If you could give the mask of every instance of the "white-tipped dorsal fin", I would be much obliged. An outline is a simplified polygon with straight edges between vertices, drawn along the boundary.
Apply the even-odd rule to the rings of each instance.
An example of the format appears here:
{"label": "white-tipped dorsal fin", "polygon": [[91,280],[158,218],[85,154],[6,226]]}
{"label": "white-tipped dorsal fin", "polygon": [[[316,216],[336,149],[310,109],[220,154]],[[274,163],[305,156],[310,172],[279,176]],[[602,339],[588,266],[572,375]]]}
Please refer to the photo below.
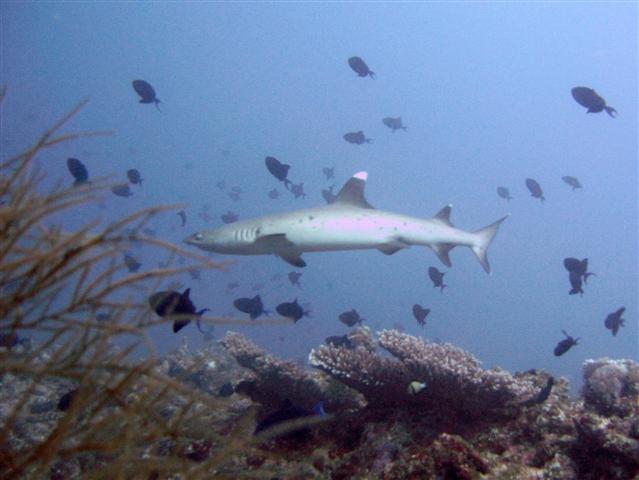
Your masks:
{"label": "white-tipped dorsal fin", "polygon": [[337,195],[335,200],[332,205],[346,205],[354,207],[373,209],[373,207],[366,200],[364,196],[365,183],[368,176],[367,172],[361,171],[352,176],[344,185]]}
{"label": "white-tipped dorsal fin", "polygon": [[452,208],[452,204],[448,204],[437,213],[433,218],[448,226],[453,226],[450,220],[450,216]]}

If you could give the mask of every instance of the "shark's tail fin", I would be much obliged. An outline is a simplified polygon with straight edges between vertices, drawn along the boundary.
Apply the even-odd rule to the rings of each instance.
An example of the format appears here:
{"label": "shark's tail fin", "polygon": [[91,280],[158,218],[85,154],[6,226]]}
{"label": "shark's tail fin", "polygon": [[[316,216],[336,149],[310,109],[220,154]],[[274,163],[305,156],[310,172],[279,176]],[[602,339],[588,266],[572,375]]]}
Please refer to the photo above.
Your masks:
{"label": "shark's tail fin", "polygon": [[493,223],[475,232],[476,240],[471,248],[478,258],[479,261],[484,270],[488,273],[491,271],[487,256],[487,250],[498,230],[500,225],[507,217],[507,215]]}

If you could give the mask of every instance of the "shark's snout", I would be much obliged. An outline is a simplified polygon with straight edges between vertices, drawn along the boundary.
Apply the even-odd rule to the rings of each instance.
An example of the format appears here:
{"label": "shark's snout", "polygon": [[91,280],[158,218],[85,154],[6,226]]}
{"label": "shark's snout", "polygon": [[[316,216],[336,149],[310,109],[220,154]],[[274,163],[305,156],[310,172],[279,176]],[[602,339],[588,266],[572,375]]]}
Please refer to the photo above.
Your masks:
{"label": "shark's snout", "polygon": [[187,237],[182,241],[187,244],[196,246],[200,246],[201,244],[204,239],[204,235],[203,234],[198,232]]}

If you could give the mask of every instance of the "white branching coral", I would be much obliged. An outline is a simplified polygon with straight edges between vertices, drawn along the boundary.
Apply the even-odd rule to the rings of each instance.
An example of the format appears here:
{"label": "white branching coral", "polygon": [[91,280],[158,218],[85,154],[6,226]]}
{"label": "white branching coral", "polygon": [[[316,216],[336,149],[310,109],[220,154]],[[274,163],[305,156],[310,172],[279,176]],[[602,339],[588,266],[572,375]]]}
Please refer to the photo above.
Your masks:
{"label": "white branching coral", "polygon": [[[491,411],[496,411],[510,404],[514,404],[533,395],[536,391],[530,381],[513,377],[510,373],[499,369],[485,370],[480,367],[480,362],[471,354],[448,343],[428,343],[416,337],[392,329],[379,332],[378,344],[395,358],[387,358],[361,347],[351,350],[342,347],[322,346],[310,353],[311,364],[364,395],[371,406],[397,406],[417,404],[427,408],[439,409],[444,408],[453,410],[460,414],[475,416]],[[426,386],[417,393],[408,387],[413,382],[420,382]]]}

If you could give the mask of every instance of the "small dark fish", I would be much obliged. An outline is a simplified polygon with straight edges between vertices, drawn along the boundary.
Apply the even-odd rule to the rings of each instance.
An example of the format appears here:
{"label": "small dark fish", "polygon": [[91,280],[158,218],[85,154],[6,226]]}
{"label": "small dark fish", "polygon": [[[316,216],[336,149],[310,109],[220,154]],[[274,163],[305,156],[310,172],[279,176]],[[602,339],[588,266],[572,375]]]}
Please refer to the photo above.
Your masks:
{"label": "small dark fish", "polygon": [[[254,435],[284,422],[301,418],[314,416],[314,412],[308,411],[293,404],[290,400],[286,399],[282,404],[282,406],[265,417],[258,422],[254,431]],[[303,441],[309,438],[311,431],[308,427],[299,428],[278,437],[289,440]]]}
{"label": "small dark fish", "polygon": [[306,198],[307,195],[305,193],[303,187],[304,183],[296,184],[292,184],[291,182],[290,190],[293,195],[294,195],[295,199],[298,199],[299,197]]}
{"label": "small dark fish", "polygon": [[234,301],[233,304],[238,311],[249,314],[251,319],[254,320],[263,314],[268,314],[268,311],[264,309],[262,301],[260,295],[256,295],[255,297],[251,298],[246,297],[244,298],[239,298]]}
{"label": "small dark fish", "polygon": [[588,272],[588,257],[581,260],[571,257],[569,257],[564,259],[563,263],[565,268],[569,272],[579,274],[582,278],[584,283],[587,283],[587,278],[590,276],[595,276],[596,274],[592,272]]}
{"label": "small dark fish", "polygon": [[138,102],[144,104],[155,103],[157,109],[160,111],[159,104],[161,101],[156,97],[156,93],[153,87],[147,82],[143,80],[134,80],[132,83],[133,87],[136,92],[141,98]]}
{"label": "small dark fish", "polygon": [[113,186],[111,189],[112,193],[118,196],[125,197],[129,197],[133,195],[128,183],[124,183],[126,184],[121,184]]}
{"label": "small dark fish", "polygon": [[348,59],[348,63],[351,69],[357,73],[361,77],[365,77],[369,76],[373,79],[375,79],[375,72],[371,71],[365,62],[360,57],[354,56]]}
{"label": "small dark fish", "polygon": [[67,166],[69,171],[74,179],[74,186],[78,186],[84,184],[88,182],[88,171],[85,165],[79,160],[75,158],[67,158]]}
{"label": "small dark fish", "polygon": [[142,184],[142,179],[140,173],[137,169],[131,169],[127,170],[127,176],[131,184],[135,184],[140,185]]}
{"label": "small dark fish", "polygon": [[509,201],[513,198],[511,196],[508,188],[502,186],[497,188],[497,192],[498,196],[505,199]]}
{"label": "small dark fish", "polygon": [[337,196],[333,191],[335,185],[333,185],[327,189],[323,189],[321,193],[322,193],[322,196],[328,205],[332,203],[336,200]]}
{"label": "small dark fish", "polygon": [[125,254],[124,257],[124,262],[129,272],[132,273],[137,272],[142,265],[141,263],[137,261],[134,257],[129,254]]}
{"label": "small dark fish", "polygon": [[437,268],[431,266],[428,270],[428,274],[434,285],[434,287],[440,287],[442,294],[444,289],[448,286],[443,283],[443,278],[445,274],[444,272],[440,272]]}
{"label": "small dark fish", "polygon": [[355,348],[355,346],[351,340],[350,340],[346,334],[341,336],[330,336],[325,339],[325,344],[337,347],[342,347],[351,350]]}
{"label": "small dark fish", "polygon": [[239,216],[235,213],[231,211],[228,211],[228,212],[222,215],[221,216],[222,221],[226,224],[230,224],[235,222],[238,220]]}
{"label": "small dark fish", "polygon": [[582,188],[582,186],[577,178],[573,176],[562,176],[562,180],[567,184],[571,186],[573,190]]}
{"label": "small dark fish", "polygon": [[382,121],[385,126],[392,129],[393,134],[396,130],[401,129],[405,131],[407,131],[407,127],[403,126],[401,117],[394,118],[392,117],[387,117],[382,119]]}
{"label": "small dark fish", "polygon": [[543,196],[543,192],[538,182],[533,179],[529,178],[525,179],[525,183],[528,189],[531,193],[531,196],[535,198],[539,198],[543,203],[545,199],[545,197]]}
{"label": "small dark fish", "polygon": [[268,197],[271,199],[275,199],[279,198],[280,194],[278,190],[276,189],[272,189],[272,190],[268,192]]}
{"label": "small dark fish", "polygon": [[291,284],[300,288],[301,288],[300,279],[303,274],[298,272],[292,271],[288,273],[288,278]]}
{"label": "small dark fish", "polygon": [[181,221],[181,227],[183,227],[186,225],[187,219],[186,212],[182,210],[176,213],[180,217]]}
{"label": "small dark fish", "polygon": [[[199,318],[209,309],[207,308],[197,311],[193,303],[190,298],[190,288],[188,288],[182,293],[175,291],[160,291],[150,296],[148,300],[151,307],[159,317],[163,317],[175,315],[186,316],[193,316],[197,317],[198,330],[202,331]],[[191,318],[179,318],[174,321],[173,328],[174,334],[190,323]]]}
{"label": "small dark fish", "polygon": [[352,327],[357,324],[361,324],[365,319],[361,317],[359,313],[354,309],[350,310],[352,311],[347,311],[340,314],[338,318],[341,322],[349,327]]}
{"label": "small dark fish", "polygon": [[218,396],[223,397],[228,397],[232,395],[235,391],[233,384],[229,382],[227,382],[220,387],[218,391]]}
{"label": "small dark fish", "polygon": [[578,293],[582,296],[584,292],[582,286],[583,285],[582,280],[582,275],[579,273],[572,270],[569,274],[569,281],[571,286],[571,290],[569,291],[569,295],[574,295]]}
{"label": "small dark fish", "polygon": [[587,87],[576,87],[571,90],[571,93],[575,101],[587,109],[587,113],[598,113],[605,110],[607,114],[613,118],[617,116],[617,111],[613,108],[606,105],[606,101],[592,89]]}
{"label": "small dark fish", "polygon": [[432,310],[422,307],[422,306],[418,304],[414,304],[412,310],[413,314],[419,325],[423,326],[424,327],[426,323],[425,320],[427,316],[430,312]]}
{"label": "small dark fish", "polygon": [[274,157],[268,156],[265,159],[265,163],[268,170],[274,177],[280,181],[282,181],[288,190],[290,182],[287,177],[290,167],[291,169],[290,165],[282,163]]}
{"label": "small dark fish", "polygon": [[355,132],[349,132],[343,135],[343,137],[347,142],[360,145],[366,143],[372,143],[372,139],[364,137],[365,136],[362,130]]}
{"label": "small dark fish", "polygon": [[612,331],[613,336],[617,336],[616,335],[620,327],[624,326],[624,319],[621,317],[625,311],[625,307],[621,307],[616,311],[608,315],[605,320],[605,327]]}
{"label": "small dark fish", "polygon": [[333,179],[334,177],[334,167],[324,167],[322,170],[322,171],[325,176],[327,180]]}
{"label": "small dark fish", "polygon": [[276,307],[276,312],[284,317],[292,319],[295,323],[305,316],[309,316],[310,311],[305,311],[298,303],[296,298],[293,302],[283,302]]}
{"label": "small dark fish", "polygon": [[546,385],[539,391],[537,395],[521,403],[521,405],[526,406],[530,406],[540,404],[546,401],[550,394],[555,381],[554,377],[550,376],[547,381]]}
{"label": "small dark fish", "polygon": [[226,182],[223,180],[216,182],[216,185],[218,189],[223,190],[226,188]]}
{"label": "small dark fish", "polygon": [[78,391],[77,389],[73,389],[63,395],[59,400],[56,408],[60,411],[67,411],[71,406],[72,402],[73,402]]}
{"label": "small dark fish", "polygon": [[578,344],[579,338],[574,338],[569,335],[562,329],[562,333],[567,337],[558,343],[554,349],[554,356],[561,356],[573,347],[573,346]]}

